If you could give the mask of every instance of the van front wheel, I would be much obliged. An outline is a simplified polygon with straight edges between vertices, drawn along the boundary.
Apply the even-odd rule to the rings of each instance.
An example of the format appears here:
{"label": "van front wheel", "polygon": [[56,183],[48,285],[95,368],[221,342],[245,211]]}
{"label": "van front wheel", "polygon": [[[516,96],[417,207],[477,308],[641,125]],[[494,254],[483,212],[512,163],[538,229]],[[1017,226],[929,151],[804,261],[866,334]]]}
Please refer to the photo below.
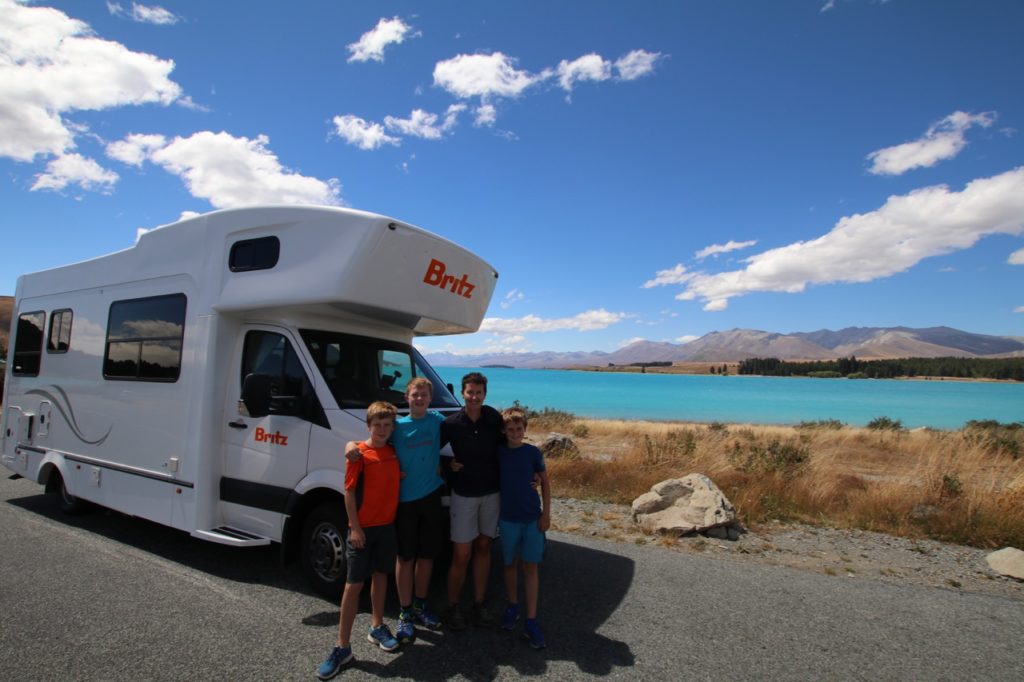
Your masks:
{"label": "van front wheel", "polygon": [[339,598],[344,588],[347,573],[346,548],[347,522],[343,509],[336,503],[325,503],[315,508],[307,517],[303,525],[301,557],[304,574],[311,587],[319,594],[334,599]]}

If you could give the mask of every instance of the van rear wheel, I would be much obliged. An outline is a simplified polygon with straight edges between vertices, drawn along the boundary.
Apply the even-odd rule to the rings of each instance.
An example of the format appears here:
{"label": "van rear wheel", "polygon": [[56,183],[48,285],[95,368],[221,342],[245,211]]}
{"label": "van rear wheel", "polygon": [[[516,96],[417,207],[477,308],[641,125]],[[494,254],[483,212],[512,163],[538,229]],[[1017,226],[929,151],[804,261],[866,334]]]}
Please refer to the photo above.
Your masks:
{"label": "van rear wheel", "polygon": [[73,515],[81,513],[87,508],[87,503],[70,493],[62,476],[58,472],[54,474],[57,478],[55,485],[57,490],[59,509],[66,514]]}
{"label": "van rear wheel", "polygon": [[347,519],[339,503],[324,503],[314,509],[307,517],[303,525],[301,548],[301,558],[304,574],[311,587],[319,594],[334,599],[339,598],[344,588],[347,571],[346,549]]}

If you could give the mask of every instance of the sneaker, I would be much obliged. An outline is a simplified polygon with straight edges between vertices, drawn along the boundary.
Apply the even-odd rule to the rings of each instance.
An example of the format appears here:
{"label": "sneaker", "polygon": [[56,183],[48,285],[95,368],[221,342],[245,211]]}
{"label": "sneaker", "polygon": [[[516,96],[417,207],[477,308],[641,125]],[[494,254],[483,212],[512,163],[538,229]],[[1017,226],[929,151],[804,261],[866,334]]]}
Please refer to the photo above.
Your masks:
{"label": "sneaker", "polygon": [[527,619],[524,626],[523,638],[528,640],[531,647],[535,649],[542,649],[546,647],[546,643],[538,623],[535,619]]}
{"label": "sneaker", "polygon": [[435,630],[441,627],[442,623],[438,616],[425,607],[413,607],[412,614],[412,618],[415,623],[432,630]]}
{"label": "sneaker", "polygon": [[345,664],[353,660],[353,655],[350,647],[335,646],[331,651],[328,657],[318,668],[317,675],[320,680],[327,680],[331,679],[337,675]]}
{"label": "sneaker", "polygon": [[401,610],[399,618],[399,624],[395,632],[395,636],[401,644],[411,644],[415,639],[415,633],[413,612],[410,610]]}
{"label": "sneaker", "polygon": [[506,630],[513,630],[519,617],[519,608],[517,604],[509,604],[504,613],[500,625],[501,629]]}
{"label": "sneaker", "polygon": [[457,604],[450,607],[445,616],[445,621],[448,625],[449,629],[453,631],[459,631],[464,630],[467,626],[465,615],[463,613],[461,607]]}
{"label": "sneaker", "polygon": [[477,627],[488,628],[496,626],[496,619],[489,609],[483,604],[474,604],[473,609],[473,622]]}
{"label": "sneaker", "polygon": [[383,624],[376,628],[371,628],[366,638],[370,643],[378,645],[383,651],[392,652],[399,648],[400,643],[394,636],[386,624]]}

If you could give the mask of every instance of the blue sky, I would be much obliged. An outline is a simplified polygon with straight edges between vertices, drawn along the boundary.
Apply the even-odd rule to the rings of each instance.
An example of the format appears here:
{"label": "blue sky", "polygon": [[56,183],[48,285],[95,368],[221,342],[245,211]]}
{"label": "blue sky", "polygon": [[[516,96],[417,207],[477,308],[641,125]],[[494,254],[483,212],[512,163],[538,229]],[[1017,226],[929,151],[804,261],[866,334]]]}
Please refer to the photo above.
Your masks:
{"label": "blue sky", "polygon": [[787,332],[856,326],[949,326],[986,334],[1024,336],[1024,4],[1015,0],[836,0],[740,1],[392,2],[20,2],[0,0],[0,294],[13,294],[17,275],[127,248],[139,232],[193,212],[270,202],[338,204],[390,215],[443,235],[479,253],[501,273],[495,296],[480,333],[418,341],[427,351],[614,350],[636,339],[678,342],[734,327]]}

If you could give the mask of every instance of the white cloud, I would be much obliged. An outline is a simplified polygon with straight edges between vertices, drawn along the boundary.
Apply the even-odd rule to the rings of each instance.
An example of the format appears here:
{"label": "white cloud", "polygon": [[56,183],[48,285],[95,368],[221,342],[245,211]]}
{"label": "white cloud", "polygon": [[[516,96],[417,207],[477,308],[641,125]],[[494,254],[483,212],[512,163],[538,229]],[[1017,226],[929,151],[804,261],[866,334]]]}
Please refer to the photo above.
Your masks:
{"label": "white cloud", "polygon": [[474,127],[487,127],[492,126],[496,121],[497,110],[493,104],[483,104],[475,109]]}
{"label": "white cloud", "polygon": [[664,56],[660,53],[653,53],[640,49],[632,51],[615,62],[615,68],[618,72],[619,79],[627,81],[634,80],[652,72],[656,64]]}
{"label": "white cloud", "polygon": [[958,193],[945,186],[926,187],[904,195],[890,197],[882,207],[872,212],[842,218],[827,234],[808,242],[798,242],[749,257],[746,269],[713,274],[695,273],[677,299],[692,300],[699,297],[707,301],[703,309],[711,311],[725,309],[729,298],[757,291],[801,292],[809,285],[841,282],[852,283],[867,282],[908,270],[922,259],[972,247],[983,236],[994,234],[1024,234],[1024,166],[995,176],[974,180]]}
{"label": "white cloud", "polygon": [[517,302],[524,300],[525,296],[522,292],[516,289],[513,289],[508,292],[499,304],[502,309],[507,309]]}
{"label": "white cloud", "polygon": [[348,62],[383,61],[383,54],[388,45],[395,44],[401,44],[408,37],[414,37],[421,34],[412,32],[412,28],[398,17],[394,17],[390,19],[381,18],[376,26],[362,35],[358,41],[347,45],[347,50],[351,53]]}
{"label": "white cloud", "polygon": [[696,340],[701,337],[694,335],[684,335],[674,339],[675,342],[681,344],[686,344]]}
{"label": "white cloud", "polygon": [[747,248],[756,244],[757,240],[738,242],[731,240],[724,245],[716,244],[711,245],[697,252],[694,257],[698,260],[702,260],[711,255],[726,253],[736,250]]}
{"label": "white cloud", "polygon": [[584,312],[569,318],[545,319],[533,315],[529,315],[519,318],[501,318],[493,317],[485,318],[480,327],[480,331],[490,332],[502,334],[522,334],[532,332],[545,332],[565,330],[590,331],[603,329],[620,322],[628,317],[625,313],[610,312],[603,309],[597,309]]}
{"label": "white cloud", "polygon": [[107,2],[107,8],[111,15],[118,16],[126,16],[139,23],[159,25],[172,25],[177,23],[180,19],[171,12],[160,6],[147,6],[136,3],[132,3],[131,13],[126,12],[121,4],[112,2]]}
{"label": "white cloud", "polygon": [[684,283],[693,277],[694,273],[688,273],[685,265],[680,263],[669,269],[657,271],[655,278],[644,283],[641,288],[651,288],[653,287]]}
{"label": "white cloud", "polygon": [[434,140],[440,139],[444,134],[454,128],[457,122],[458,114],[467,109],[465,104],[456,104],[449,107],[442,122],[438,124],[439,116],[420,109],[413,110],[408,119],[401,119],[390,116],[385,117],[385,125],[388,130],[401,133],[405,135]]}
{"label": "white cloud", "polygon": [[975,125],[987,128],[995,121],[996,115],[993,111],[974,114],[957,111],[929,127],[923,136],[917,140],[871,152],[867,157],[871,162],[870,173],[881,175],[899,175],[916,168],[933,166],[940,161],[955,157],[967,143],[965,137],[966,131]]}
{"label": "white cloud", "polygon": [[560,62],[556,70],[561,87],[568,92],[571,92],[574,82],[583,80],[600,81],[608,80],[611,76],[612,64],[595,53],[582,56],[571,62],[564,60]]}
{"label": "white cloud", "polygon": [[77,185],[85,190],[98,190],[108,194],[120,178],[117,173],[102,168],[95,160],[74,153],[59,156],[49,162],[44,173],[38,175],[30,191],[43,190],[63,190],[69,185]]}
{"label": "white cloud", "polygon": [[61,155],[75,147],[76,130],[62,115],[75,110],[100,110],[122,106],[150,103],[169,104],[181,96],[181,87],[168,78],[174,67],[173,61],[129,50],[121,44],[96,37],[89,25],[52,8],[26,6],[11,0],[0,0],[0,155],[23,161],[31,161],[38,155]]}
{"label": "white cloud", "polygon": [[1024,265],[1024,247],[1010,254],[1008,261],[1009,264],[1018,265]]}
{"label": "white cloud", "polygon": [[507,56],[500,52],[495,52],[489,55],[461,55],[436,63],[433,74],[434,83],[458,98],[485,97],[515,97],[534,84],[551,76],[548,72],[536,75],[515,68],[516,60]]}
{"label": "white cloud", "polygon": [[269,139],[262,135],[254,139],[232,136],[225,132],[215,133],[204,130],[187,138],[177,137],[165,146],[148,153],[149,160],[181,178],[192,195],[207,200],[216,208],[228,208],[267,203],[341,205],[340,184],[335,178],[326,181],[300,175],[282,166],[275,155],[267,149]]}
{"label": "white cloud", "polygon": [[1014,311],[1016,313],[1024,313],[1024,306],[1022,306],[1015,308]]}
{"label": "white cloud", "polygon": [[397,145],[401,143],[399,138],[389,136],[381,124],[368,122],[354,115],[334,116],[333,121],[336,133],[346,142],[363,150],[373,150],[386,144]]}
{"label": "white cloud", "polygon": [[139,167],[148,157],[151,152],[166,145],[166,138],[161,135],[130,134],[125,139],[111,143],[106,146],[106,153],[108,157],[118,160],[126,164]]}

